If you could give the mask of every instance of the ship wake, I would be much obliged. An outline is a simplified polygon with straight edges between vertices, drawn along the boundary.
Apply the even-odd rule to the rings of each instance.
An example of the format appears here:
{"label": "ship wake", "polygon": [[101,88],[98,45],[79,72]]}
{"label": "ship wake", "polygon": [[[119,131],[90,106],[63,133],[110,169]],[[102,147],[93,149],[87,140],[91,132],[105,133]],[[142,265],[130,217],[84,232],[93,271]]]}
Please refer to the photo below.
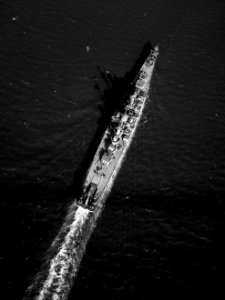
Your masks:
{"label": "ship wake", "polygon": [[76,199],[72,204],[69,209],[63,224],[56,237],[53,241],[48,251],[45,264],[42,267],[40,271],[35,277],[31,285],[27,288],[24,300],[32,299],[39,300],[64,300],[68,298],[70,290],[73,285],[73,281],[76,276],[89,239],[93,230],[96,226],[97,220],[100,215],[105,203],[108,194],[111,188],[112,181],[107,188],[94,212],[91,212],[81,207],[76,205]]}
{"label": "ship wake", "polygon": [[134,135],[134,133],[127,148],[124,152],[119,161],[117,166],[114,171],[94,211],[93,212],[76,205],[77,201],[75,200],[70,207],[63,224],[58,234],[52,243],[48,252],[45,265],[44,264],[41,270],[34,279],[30,287],[28,287],[24,300],[32,299],[39,300],[65,300],[68,298],[70,290],[73,285],[73,281],[76,276],[89,239],[93,230],[96,226],[97,220],[101,214],[105,204],[105,202],[111,190],[114,181],[118,173]]}

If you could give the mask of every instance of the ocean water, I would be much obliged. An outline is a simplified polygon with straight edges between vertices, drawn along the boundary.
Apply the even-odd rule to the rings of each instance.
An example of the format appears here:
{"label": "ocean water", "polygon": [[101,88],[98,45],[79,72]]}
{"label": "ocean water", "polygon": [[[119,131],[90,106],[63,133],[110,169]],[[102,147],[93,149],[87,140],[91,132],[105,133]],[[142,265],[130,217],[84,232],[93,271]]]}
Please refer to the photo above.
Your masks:
{"label": "ocean water", "polygon": [[160,52],[154,72],[150,100],[145,109],[142,120],[97,226],[89,241],[78,275],[74,282],[69,299],[87,299],[91,296],[102,299],[121,299],[125,297],[138,297],[142,299],[162,299],[166,296],[176,299],[204,299],[208,294],[218,298],[217,293],[223,293],[224,269],[224,217],[225,143],[224,98],[225,94],[224,17],[225,9],[223,1],[111,1],[13,1],[1,1],[0,52],[1,95],[0,100],[0,127],[1,251],[0,255],[1,273],[1,292],[5,299],[21,299],[26,289],[46,258],[46,251],[59,230],[71,202],[71,196],[78,183],[77,171],[82,169],[87,152],[98,127],[102,102],[101,94],[108,87],[101,73],[107,71],[121,79],[131,70],[145,43],[159,44]]}

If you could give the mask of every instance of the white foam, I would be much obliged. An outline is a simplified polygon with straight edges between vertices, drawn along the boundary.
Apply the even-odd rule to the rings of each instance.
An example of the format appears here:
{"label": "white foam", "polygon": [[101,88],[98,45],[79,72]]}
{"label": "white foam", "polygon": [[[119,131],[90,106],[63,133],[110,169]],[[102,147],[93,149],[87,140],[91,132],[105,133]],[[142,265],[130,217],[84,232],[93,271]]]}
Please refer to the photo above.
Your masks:
{"label": "white foam", "polygon": [[[55,299],[53,300],[63,299],[69,291],[71,286],[68,283],[72,281],[78,270],[82,256],[78,252],[79,250],[77,246],[81,241],[81,234],[83,226],[87,219],[90,212],[82,207],[78,207],[75,212],[73,219],[66,234],[63,239],[63,240],[54,257],[51,259],[50,264],[48,271],[47,277],[39,288],[38,296],[34,299],[40,300],[45,299]],[[51,247],[57,244],[56,241],[60,233],[60,231],[58,235],[54,240]],[[62,230],[66,227],[65,224],[62,226]],[[27,289],[32,291],[32,286]],[[71,210],[69,213],[71,214]]]}

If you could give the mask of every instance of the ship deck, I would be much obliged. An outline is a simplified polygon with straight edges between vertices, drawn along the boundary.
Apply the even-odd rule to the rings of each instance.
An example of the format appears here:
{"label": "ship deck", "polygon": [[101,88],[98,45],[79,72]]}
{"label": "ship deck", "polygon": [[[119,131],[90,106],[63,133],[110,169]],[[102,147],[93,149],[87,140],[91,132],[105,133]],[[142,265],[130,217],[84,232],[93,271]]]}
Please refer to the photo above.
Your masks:
{"label": "ship deck", "polygon": [[105,139],[107,138],[108,132],[109,131],[106,131],[95,155],[92,163],[90,167],[87,175],[85,184],[89,184],[90,182],[95,183],[98,187],[97,198],[101,196],[111,178],[111,177],[115,170],[125,149],[125,146],[122,140],[122,138],[118,143],[119,145],[120,143],[122,147],[113,153],[113,155],[112,159],[108,165],[104,166],[102,173],[102,175],[97,173],[96,172],[95,170],[100,160],[100,152],[102,148],[104,148]]}
{"label": "ship deck", "polygon": [[[109,182],[116,176],[118,172],[117,172],[125,155],[128,148],[131,143],[139,122],[142,115],[146,100],[147,100],[148,96],[144,98],[134,127],[131,131],[128,139],[125,142],[122,137],[123,131],[120,135],[120,138],[116,145],[118,146],[115,152],[113,152],[111,160],[107,163],[101,168],[101,172],[97,172],[96,168],[101,162],[101,158],[100,156],[102,149],[105,149],[105,142],[109,135],[109,128],[107,128],[103,136],[100,144],[97,150],[91,165],[87,173],[86,180],[85,178],[84,186],[88,186],[91,182],[97,185],[96,197],[98,200],[107,187]],[[143,81],[144,83],[141,87],[139,86],[140,82],[136,81],[136,87],[143,91],[147,94],[149,93],[150,83],[155,63],[155,60],[150,67],[146,62],[139,71],[145,72],[147,74],[147,78]],[[134,98],[138,95],[134,93],[135,94],[129,96]]]}

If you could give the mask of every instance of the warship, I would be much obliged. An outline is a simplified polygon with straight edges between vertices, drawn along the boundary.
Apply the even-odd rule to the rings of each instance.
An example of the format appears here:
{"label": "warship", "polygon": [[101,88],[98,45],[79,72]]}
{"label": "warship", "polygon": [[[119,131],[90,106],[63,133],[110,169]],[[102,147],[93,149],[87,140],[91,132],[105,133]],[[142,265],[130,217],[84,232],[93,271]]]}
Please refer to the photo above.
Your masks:
{"label": "warship", "polygon": [[129,91],[122,99],[118,109],[115,110],[105,131],[99,146],[95,154],[92,162],[86,174],[83,184],[83,190],[81,196],[76,200],[76,204],[90,211],[94,211],[104,193],[117,175],[123,159],[134,135],[143,112],[145,104],[149,97],[150,84],[156,60],[159,53],[159,48],[157,44],[150,52],[134,79],[130,84]]}

